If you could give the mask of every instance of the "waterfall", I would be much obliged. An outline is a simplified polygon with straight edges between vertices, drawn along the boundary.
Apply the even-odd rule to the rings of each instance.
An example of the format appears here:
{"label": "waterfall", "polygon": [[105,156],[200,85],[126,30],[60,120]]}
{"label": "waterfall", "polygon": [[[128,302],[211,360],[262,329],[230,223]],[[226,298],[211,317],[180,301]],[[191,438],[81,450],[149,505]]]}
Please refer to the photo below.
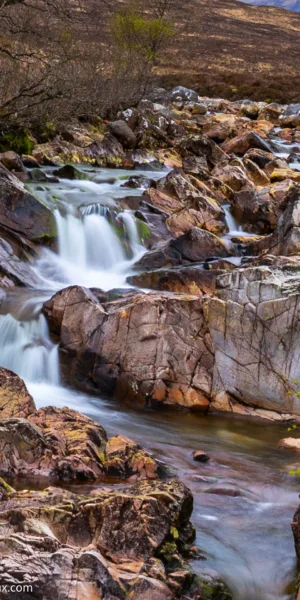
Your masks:
{"label": "waterfall", "polygon": [[[52,403],[51,394],[61,397],[65,392],[60,383],[60,374],[58,346],[51,341],[46,320],[41,311],[43,302],[57,291],[70,285],[81,285],[87,287],[97,287],[105,290],[127,286],[126,277],[131,266],[145,250],[140,242],[136,219],[130,210],[113,215],[111,211],[116,211],[116,204],[106,196],[108,185],[85,181],[78,190],[77,182],[61,182],[65,189],[56,194],[56,208],[54,212],[57,228],[57,252],[44,247],[34,267],[44,290],[37,296],[36,292],[16,290],[2,303],[0,317],[1,365],[15,372],[23,378],[35,398]],[[44,192],[43,200],[47,203],[48,193]],[[114,187],[119,191],[119,183]]]}
{"label": "waterfall", "polygon": [[[0,338],[2,343],[1,356],[1,366],[5,367],[15,372],[27,381],[36,383],[47,382],[53,385],[59,385],[60,381],[58,346],[51,341],[49,334],[48,326],[44,315],[39,312],[37,315],[31,314],[27,320],[20,320],[8,313],[0,316]],[[20,318],[23,318],[24,306],[17,311]],[[30,308],[29,302],[26,308]]]}
{"label": "waterfall", "polygon": [[231,235],[235,234],[239,234],[242,232],[242,228],[237,222],[233,216],[231,211],[231,207],[228,203],[227,205],[223,205],[223,207],[225,214],[225,221],[229,231],[230,236]]}
{"label": "waterfall", "polygon": [[141,247],[141,243],[140,238],[138,231],[135,217],[129,212],[123,212],[118,215],[118,217],[123,223],[130,243],[133,250]]}
{"label": "waterfall", "polygon": [[45,287],[49,289],[57,289],[75,284],[90,287],[96,287],[106,290],[116,287],[125,287],[126,273],[131,265],[144,251],[140,243],[135,218],[129,213],[123,212],[120,216],[125,228],[126,235],[131,246],[132,254],[131,261],[127,258],[124,244],[117,234],[114,226],[108,219],[108,210],[99,204],[93,204],[75,210],[71,207],[67,207],[67,211],[65,215],[57,209],[54,213],[57,225],[58,239],[58,254],[45,248],[37,265],[37,273],[43,278]]}

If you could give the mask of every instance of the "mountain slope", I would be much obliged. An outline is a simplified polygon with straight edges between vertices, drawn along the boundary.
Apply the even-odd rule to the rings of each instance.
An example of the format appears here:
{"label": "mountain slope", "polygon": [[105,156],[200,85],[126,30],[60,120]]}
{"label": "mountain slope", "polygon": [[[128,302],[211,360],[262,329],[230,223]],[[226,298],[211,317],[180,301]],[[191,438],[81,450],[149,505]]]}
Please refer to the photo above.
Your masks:
{"label": "mountain slope", "polygon": [[[286,102],[300,101],[300,76],[299,72],[300,56],[299,36],[300,32],[300,14],[276,8],[254,6],[235,0],[191,0],[187,2],[176,0],[176,18],[179,33],[174,37],[171,48],[167,50],[158,71],[163,85],[184,84],[193,86],[203,94],[234,98],[251,97],[257,99]],[[187,18],[186,26],[182,25]]]}
{"label": "mountain slope", "polygon": [[240,1],[254,5],[259,6],[272,6],[298,12],[300,12],[300,0],[240,0]]}

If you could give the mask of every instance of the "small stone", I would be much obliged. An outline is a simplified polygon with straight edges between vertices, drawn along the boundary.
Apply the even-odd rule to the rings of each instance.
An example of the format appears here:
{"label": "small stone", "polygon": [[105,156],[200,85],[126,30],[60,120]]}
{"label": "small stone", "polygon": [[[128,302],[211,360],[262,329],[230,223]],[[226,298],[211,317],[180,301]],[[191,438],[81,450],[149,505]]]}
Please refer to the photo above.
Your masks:
{"label": "small stone", "polygon": [[194,461],[205,463],[209,461],[210,459],[210,457],[202,450],[198,450],[194,452],[193,453],[193,457]]}

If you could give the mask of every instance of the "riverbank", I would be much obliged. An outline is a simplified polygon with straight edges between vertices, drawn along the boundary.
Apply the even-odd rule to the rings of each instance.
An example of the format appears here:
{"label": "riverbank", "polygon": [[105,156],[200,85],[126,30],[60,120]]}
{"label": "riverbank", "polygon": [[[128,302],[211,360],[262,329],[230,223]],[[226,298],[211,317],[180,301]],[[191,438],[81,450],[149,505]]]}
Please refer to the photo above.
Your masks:
{"label": "riverbank", "polygon": [[[297,469],[297,454],[276,447],[290,425],[299,420],[298,359],[299,248],[299,107],[247,102],[236,103],[199,97],[195,91],[178,88],[171,93],[156,89],[153,98],[120,113],[117,121],[94,124],[74,123],[44,144],[27,131],[26,135],[32,141],[31,154],[16,154],[11,147],[1,154],[0,181],[1,289],[0,364],[22,376],[38,407],[72,407],[100,422],[109,433],[133,438],[141,445],[137,455],[114,455],[117,480],[107,481],[107,450],[92,435],[87,452],[81,450],[87,422],[77,414],[78,432],[69,442],[64,430],[75,418],[51,408],[34,417],[21,412],[2,415],[16,422],[1,421],[4,441],[8,437],[14,451],[4,458],[8,442],[3,445],[1,463],[15,470],[16,496],[4,497],[3,511],[18,510],[11,500],[28,505],[43,503],[43,491],[22,495],[19,478],[33,447],[25,458],[19,455],[21,416],[35,426],[33,449],[42,448],[37,460],[28,460],[39,479],[48,470],[42,489],[51,483],[52,472],[60,473],[57,484],[69,490],[54,494],[59,506],[71,505],[70,513],[80,520],[84,503],[96,504],[100,515],[106,495],[115,503],[132,478],[150,482],[148,503],[153,501],[156,459],[168,465],[161,484],[177,476],[194,494],[198,548],[207,560],[191,562],[192,571],[209,578],[208,569],[214,569],[229,588],[214,588],[222,599],[232,593],[235,600],[285,600],[292,598],[296,564],[289,522],[297,506],[297,478],[289,474]],[[208,600],[203,588],[191,587],[190,553],[177,563],[176,523],[171,519],[163,539],[144,558],[147,564],[120,578],[135,600],[146,594],[139,577],[154,579],[147,592],[164,600],[175,597]],[[88,538],[79,541],[80,552],[100,552],[111,564],[117,561],[97,537],[90,522],[81,526]],[[101,501],[64,495],[83,492],[79,484],[84,478]],[[51,530],[60,543],[52,550],[59,553],[69,534],[64,524],[61,531]],[[197,449],[209,455],[207,463],[195,463],[192,455]],[[149,558],[161,560],[168,575],[162,577],[161,567],[149,569]],[[79,558],[71,535],[72,564],[67,579]],[[137,520],[141,519],[139,487],[134,500]],[[162,559],[156,553],[163,542],[171,545]],[[130,562],[132,557],[125,546],[121,561]],[[36,535],[46,531],[44,521],[33,530]],[[115,531],[128,526],[126,521],[110,526]],[[234,417],[230,421],[217,416],[221,411]],[[261,549],[269,567],[262,570]],[[237,421],[234,414],[254,419]],[[139,578],[132,588],[132,572]],[[155,455],[143,454],[146,446]],[[90,577],[97,582],[93,565]],[[123,598],[121,587],[115,597]]]}

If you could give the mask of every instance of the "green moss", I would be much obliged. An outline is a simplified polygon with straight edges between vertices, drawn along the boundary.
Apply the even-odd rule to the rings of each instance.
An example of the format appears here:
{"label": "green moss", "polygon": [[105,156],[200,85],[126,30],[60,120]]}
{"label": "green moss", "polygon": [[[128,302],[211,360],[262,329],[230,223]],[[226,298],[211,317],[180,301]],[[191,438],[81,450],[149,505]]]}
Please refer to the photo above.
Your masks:
{"label": "green moss", "polygon": [[10,494],[14,492],[15,490],[10,486],[0,477],[0,487],[4,488],[7,494]]}
{"label": "green moss", "polygon": [[35,144],[31,137],[30,133],[27,129],[9,132],[2,135],[0,139],[0,150],[2,151],[11,150],[17,153],[22,154],[31,154]]}
{"label": "green moss", "polygon": [[139,236],[141,240],[146,240],[150,238],[152,234],[152,233],[149,227],[146,223],[139,219],[136,219],[137,231],[138,229]]}

